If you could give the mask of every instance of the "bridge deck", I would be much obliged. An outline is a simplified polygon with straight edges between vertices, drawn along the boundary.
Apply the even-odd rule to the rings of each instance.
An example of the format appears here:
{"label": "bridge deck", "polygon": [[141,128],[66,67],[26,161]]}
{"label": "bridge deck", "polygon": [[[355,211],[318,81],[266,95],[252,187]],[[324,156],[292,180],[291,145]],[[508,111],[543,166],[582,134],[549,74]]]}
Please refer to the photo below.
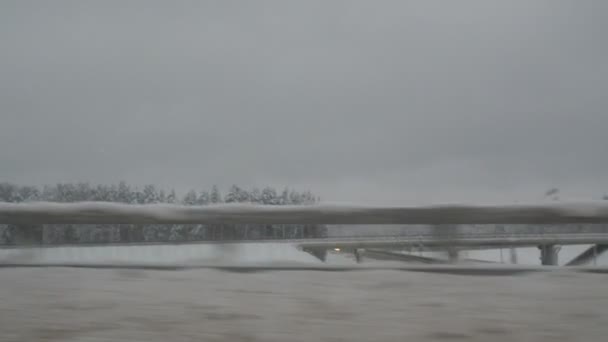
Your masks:
{"label": "bridge deck", "polygon": [[56,244],[22,245],[2,245],[0,249],[23,248],[54,248],[58,247],[127,246],[168,245],[202,245],[257,244],[273,243],[289,244],[307,248],[332,248],[341,247],[345,248],[412,247],[426,247],[459,246],[465,248],[483,248],[518,246],[533,246],[554,244],[561,245],[608,244],[608,233],[581,234],[575,233],[565,233],[561,234],[509,234],[504,235],[490,234],[468,235],[456,235],[445,237],[432,235],[406,236],[400,236],[337,238],[296,239],[286,240],[255,240],[233,241],[179,241],[157,242],[85,244]]}

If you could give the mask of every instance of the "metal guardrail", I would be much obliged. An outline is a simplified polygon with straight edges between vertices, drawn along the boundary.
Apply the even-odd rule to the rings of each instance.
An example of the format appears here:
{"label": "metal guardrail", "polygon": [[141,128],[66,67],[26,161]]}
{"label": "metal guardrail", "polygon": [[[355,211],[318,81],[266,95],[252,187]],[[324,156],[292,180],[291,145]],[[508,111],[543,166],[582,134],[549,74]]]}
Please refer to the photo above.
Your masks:
{"label": "metal guardrail", "polygon": [[[49,224],[267,224],[424,224],[433,225],[484,224],[557,224],[580,223],[608,223],[608,201],[585,203],[559,203],[528,205],[485,206],[459,205],[415,207],[377,207],[325,205],[297,206],[218,205],[204,206],[148,205],[132,205],[98,202],[74,203],[34,203],[22,204],[0,203],[0,224],[34,225]],[[323,238],[308,239],[232,241],[234,243],[288,243],[307,248],[332,248],[337,246],[355,248],[414,246],[524,246],[558,244],[599,244],[608,243],[608,233],[571,233],[531,234],[525,233],[511,234],[463,234],[458,230],[439,230],[427,235],[410,235],[394,237]],[[83,244],[78,246],[189,244],[226,244],[230,241],[179,241],[181,242]],[[61,245],[44,245],[30,247],[57,247]]]}
{"label": "metal guardrail", "polygon": [[192,206],[164,205],[131,205],[102,202],[65,203],[32,203],[24,204],[0,203],[0,223],[11,224],[243,224],[251,223],[266,224],[518,224],[599,223],[608,223],[608,201],[583,203],[562,203],[519,205],[456,205],[401,207],[342,206],[330,205],[290,206],[228,205]]}

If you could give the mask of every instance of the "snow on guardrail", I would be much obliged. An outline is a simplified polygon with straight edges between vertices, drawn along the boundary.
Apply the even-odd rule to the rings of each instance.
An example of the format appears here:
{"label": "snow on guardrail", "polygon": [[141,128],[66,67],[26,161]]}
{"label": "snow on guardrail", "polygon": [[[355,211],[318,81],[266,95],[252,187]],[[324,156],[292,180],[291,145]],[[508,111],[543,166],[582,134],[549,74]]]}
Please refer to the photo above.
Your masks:
{"label": "snow on guardrail", "polygon": [[202,206],[160,205],[136,205],[99,202],[59,203],[0,203],[0,224],[236,224],[247,223],[270,224],[521,224],[594,223],[608,223],[608,201],[590,202],[537,204],[523,205],[447,205],[403,207],[348,206],[334,205],[278,206],[239,204],[229,204]]}

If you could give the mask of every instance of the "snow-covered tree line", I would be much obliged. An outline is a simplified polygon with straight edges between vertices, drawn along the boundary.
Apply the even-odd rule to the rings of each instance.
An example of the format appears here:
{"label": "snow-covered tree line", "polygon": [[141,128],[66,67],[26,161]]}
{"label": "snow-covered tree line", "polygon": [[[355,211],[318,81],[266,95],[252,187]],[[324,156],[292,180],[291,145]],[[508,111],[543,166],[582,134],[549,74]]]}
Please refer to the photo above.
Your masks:
{"label": "snow-covered tree line", "polygon": [[286,189],[279,193],[273,187],[246,189],[233,185],[224,195],[215,185],[209,190],[196,191],[192,189],[179,199],[174,190],[168,191],[158,188],[153,185],[146,185],[142,187],[136,187],[130,186],[123,181],[118,184],[93,186],[88,183],[62,183],[51,186],[45,186],[41,188],[33,186],[21,186],[8,183],[0,183],[0,202],[10,202],[14,203],[40,201],[58,202],[103,201],[136,204],[165,203],[172,203],[190,205],[204,205],[218,203],[246,202],[270,205],[305,204],[313,204],[319,200],[310,192],[302,192]]}
{"label": "snow-covered tree line", "polygon": [[[39,244],[143,242],[222,240],[285,239],[323,237],[327,234],[325,227],[320,225],[261,225],[257,224],[239,225],[126,225],[56,225],[30,226],[0,225],[0,244]],[[113,185],[91,185],[87,183],[63,183],[52,186],[37,187],[33,186],[23,186],[7,183],[0,183],[0,202],[16,203],[42,201],[59,202],[100,201],[136,204],[146,204],[161,203],[191,205],[208,205],[220,203],[252,203],[266,205],[307,205],[316,203],[319,199],[310,192],[302,192],[286,189],[279,191],[271,187],[247,189],[234,185],[224,194],[215,186],[208,190],[197,191],[192,190],[180,197],[172,190],[166,191],[153,185],[135,187],[121,182]]]}

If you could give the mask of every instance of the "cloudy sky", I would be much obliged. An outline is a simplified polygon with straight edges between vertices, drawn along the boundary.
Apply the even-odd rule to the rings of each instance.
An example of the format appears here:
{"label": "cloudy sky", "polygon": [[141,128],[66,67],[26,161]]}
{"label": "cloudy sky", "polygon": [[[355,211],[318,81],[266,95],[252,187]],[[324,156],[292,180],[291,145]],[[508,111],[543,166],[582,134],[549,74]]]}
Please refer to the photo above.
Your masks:
{"label": "cloudy sky", "polygon": [[608,3],[604,1],[278,1],[18,1],[0,1],[0,180],[32,185],[68,181],[152,183],[181,190],[237,183],[244,186],[275,185],[311,189],[329,201],[368,203],[394,203],[537,200],[550,187],[559,187],[565,196],[596,199],[608,192]]}

